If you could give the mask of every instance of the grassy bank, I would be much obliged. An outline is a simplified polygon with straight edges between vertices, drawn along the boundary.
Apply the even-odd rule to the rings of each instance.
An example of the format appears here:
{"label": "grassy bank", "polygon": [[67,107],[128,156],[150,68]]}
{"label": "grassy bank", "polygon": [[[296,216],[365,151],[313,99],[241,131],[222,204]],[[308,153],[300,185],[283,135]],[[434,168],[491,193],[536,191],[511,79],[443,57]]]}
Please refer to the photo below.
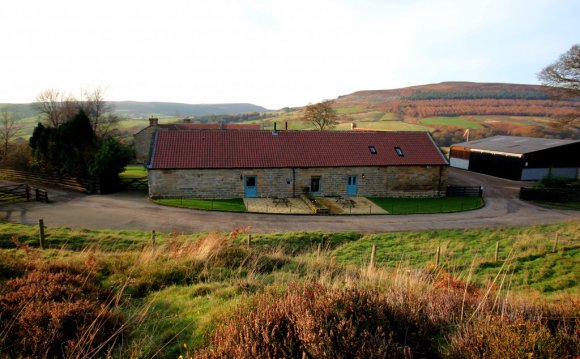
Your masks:
{"label": "grassy bank", "polygon": [[392,214],[408,214],[431,213],[435,213],[456,212],[477,209],[484,206],[484,200],[480,197],[452,197],[430,198],[382,198],[370,197],[369,199],[389,213]]}
{"label": "grassy bank", "polygon": [[163,205],[186,208],[206,210],[224,211],[231,212],[247,212],[243,199],[238,198],[234,199],[216,199],[210,200],[183,198],[178,198],[176,199],[157,199],[152,201],[154,202]]}
{"label": "grassy bank", "polygon": [[[37,250],[37,227],[0,222],[0,303],[10,278],[22,278],[35,268],[37,273],[75,269],[84,279],[88,276],[115,295],[111,310],[123,314],[123,338],[111,350],[112,357],[221,357],[205,348],[213,338],[222,338],[211,344],[225,356],[236,356],[227,350],[240,350],[248,345],[263,350],[258,355],[266,356],[269,350],[287,350],[282,338],[270,337],[275,348],[263,347],[264,343],[231,342],[232,338],[243,338],[236,327],[252,333],[254,320],[268,337],[281,327],[303,349],[313,353],[341,351],[348,352],[348,348],[324,346],[326,336],[309,322],[291,322],[309,312],[318,324],[326,315],[339,321],[330,323],[330,329],[351,328],[339,323],[353,309],[353,318],[382,318],[377,323],[384,327],[386,337],[377,337],[374,347],[363,343],[364,333],[352,336],[358,329],[342,333],[340,342],[354,341],[352,348],[385,348],[444,357],[473,350],[473,345],[464,334],[483,328],[488,331],[475,335],[492,335],[500,341],[484,353],[503,353],[508,356],[514,339],[522,349],[540,356],[543,352],[519,339],[519,327],[513,323],[531,325],[524,334],[542,335],[557,356],[566,351],[565,340],[555,334],[548,335],[529,318],[516,313],[525,305],[525,313],[538,313],[549,309],[554,317],[570,315],[569,308],[579,301],[578,273],[580,269],[580,221],[554,225],[513,228],[428,231],[377,234],[306,232],[267,234],[253,233],[249,247],[247,229],[241,228],[229,234],[209,233],[157,233],[153,242],[149,231],[77,230],[47,227],[47,250]],[[376,247],[376,267],[370,272],[367,268],[373,243]],[[500,333],[483,323],[491,316],[502,325]],[[356,308],[342,306],[343,301],[362,303]],[[438,246],[440,254],[439,268],[433,265]],[[495,244],[499,242],[499,261],[494,260]],[[300,332],[318,339],[308,343]],[[512,339],[502,337],[503,333],[510,333]],[[498,307],[504,315],[496,318]],[[554,251],[556,232],[559,240]],[[1,354],[8,348],[0,345]],[[423,334],[407,336],[409,332]]]}

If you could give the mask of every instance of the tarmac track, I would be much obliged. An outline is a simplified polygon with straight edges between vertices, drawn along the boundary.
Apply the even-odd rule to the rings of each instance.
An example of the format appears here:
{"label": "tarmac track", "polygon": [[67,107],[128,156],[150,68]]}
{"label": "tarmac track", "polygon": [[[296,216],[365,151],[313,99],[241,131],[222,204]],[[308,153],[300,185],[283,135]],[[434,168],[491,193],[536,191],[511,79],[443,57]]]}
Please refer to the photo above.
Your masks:
{"label": "tarmac track", "polygon": [[536,224],[546,224],[580,219],[580,212],[571,210],[546,208],[521,201],[516,197],[522,182],[501,179],[466,171],[450,168],[450,183],[457,185],[483,185],[486,207],[478,210],[457,213],[439,214],[404,215],[312,216],[308,215],[276,215],[245,213],[212,212],[160,206],[150,202],[144,192],[128,192],[109,195],[86,195],[49,189],[50,204],[32,202],[9,204],[0,204],[0,219],[26,224],[38,224],[38,219],[43,218],[46,225],[62,227],[100,229],[129,229],[188,232],[208,231],[230,231],[239,227],[251,226],[251,232],[318,231],[376,233],[381,232],[435,229],[459,229],[485,227],[520,226]]}

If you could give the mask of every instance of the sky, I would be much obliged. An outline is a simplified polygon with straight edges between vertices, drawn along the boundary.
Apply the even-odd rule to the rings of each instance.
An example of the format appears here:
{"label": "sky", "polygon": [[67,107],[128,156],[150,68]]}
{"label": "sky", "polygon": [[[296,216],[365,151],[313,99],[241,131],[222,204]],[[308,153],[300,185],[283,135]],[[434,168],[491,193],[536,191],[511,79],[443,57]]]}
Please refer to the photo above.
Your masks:
{"label": "sky", "polygon": [[448,81],[465,81],[537,84],[536,74],[580,41],[580,0],[217,0],[1,0],[0,6],[0,103],[31,103],[41,91],[52,87],[78,96],[82,89],[102,87],[108,100],[123,100],[195,103],[251,103],[271,109],[306,105],[361,90],[386,89]]}

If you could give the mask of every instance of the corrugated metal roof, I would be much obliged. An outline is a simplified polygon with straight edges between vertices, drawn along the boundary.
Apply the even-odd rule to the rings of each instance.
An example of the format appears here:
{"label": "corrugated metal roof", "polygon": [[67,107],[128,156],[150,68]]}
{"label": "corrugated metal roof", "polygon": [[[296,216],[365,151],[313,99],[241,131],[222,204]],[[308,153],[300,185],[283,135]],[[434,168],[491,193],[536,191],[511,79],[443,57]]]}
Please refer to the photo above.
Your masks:
{"label": "corrugated metal roof", "polygon": [[[186,131],[159,129],[157,133],[150,164],[150,169],[244,168],[328,167],[376,166],[397,165],[446,165],[447,161],[434,143],[430,135],[425,132],[356,132],[334,131],[280,131],[275,135],[269,131],[190,130]],[[403,156],[397,155],[396,146],[401,149]],[[370,147],[375,147],[376,154],[371,153]]]}
{"label": "corrugated metal roof", "polygon": [[529,153],[574,143],[580,143],[578,140],[565,140],[541,138],[537,138],[513,136],[494,136],[492,137],[466,142],[459,143],[451,146],[459,146],[479,150],[509,153],[520,154]]}

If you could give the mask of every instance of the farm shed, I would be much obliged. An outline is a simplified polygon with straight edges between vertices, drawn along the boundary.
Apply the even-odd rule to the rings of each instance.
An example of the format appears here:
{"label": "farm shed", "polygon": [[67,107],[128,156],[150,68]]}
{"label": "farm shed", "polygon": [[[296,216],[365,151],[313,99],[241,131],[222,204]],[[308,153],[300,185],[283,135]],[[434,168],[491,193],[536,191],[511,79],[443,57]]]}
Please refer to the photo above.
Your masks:
{"label": "farm shed", "polygon": [[148,165],[149,193],[151,197],[235,198],[244,197],[297,197],[305,191],[322,196],[367,196],[428,197],[445,195],[448,162],[427,132],[357,132],[335,131],[266,131],[192,130],[184,131],[159,129],[156,133]]}
{"label": "farm shed", "polygon": [[163,124],[159,124],[157,118],[153,117],[149,119],[149,126],[134,134],[134,141],[135,153],[137,162],[144,163],[146,162],[151,148],[151,143],[154,135],[157,129],[174,130],[189,130],[212,129],[241,130],[260,130],[260,124],[239,124],[231,123],[227,124],[221,123],[211,123],[207,124],[191,123],[189,119],[184,119],[182,123]]}
{"label": "farm shed", "polygon": [[496,136],[452,145],[450,149],[450,166],[513,180],[537,180],[547,175],[551,170],[553,175],[570,178],[578,178],[580,165],[580,141],[510,136]]}

